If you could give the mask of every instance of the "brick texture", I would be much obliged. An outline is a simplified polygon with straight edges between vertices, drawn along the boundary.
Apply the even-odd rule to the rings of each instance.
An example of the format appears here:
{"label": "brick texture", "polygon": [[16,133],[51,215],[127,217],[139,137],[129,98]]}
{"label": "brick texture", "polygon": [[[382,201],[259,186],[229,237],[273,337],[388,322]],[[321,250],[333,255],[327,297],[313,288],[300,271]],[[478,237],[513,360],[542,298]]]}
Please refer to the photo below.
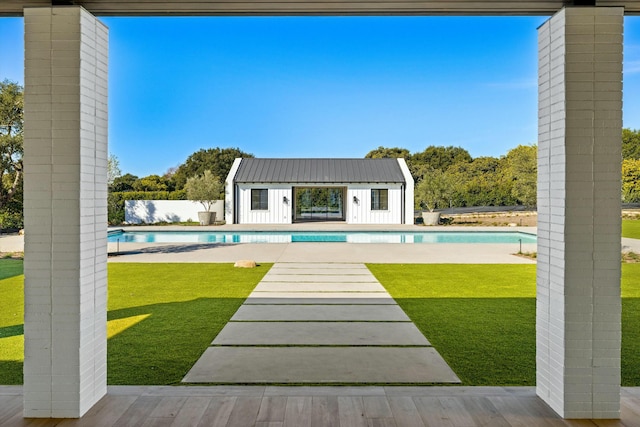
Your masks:
{"label": "brick texture", "polygon": [[25,329],[24,416],[29,417],[80,417],[106,393],[106,290],[107,158],[107,81],[108,29],[81,7],[25,8],[25,126],[24,131],[25,197]]}
{"label": "brick texture", "polygon": [[538,165],[538,256],[537,279],[537,394],[564,418],[620,418],[620,189],[622,108],[622,54],[623,8],[576,7],[563,9],[539,28],[539,142]]}

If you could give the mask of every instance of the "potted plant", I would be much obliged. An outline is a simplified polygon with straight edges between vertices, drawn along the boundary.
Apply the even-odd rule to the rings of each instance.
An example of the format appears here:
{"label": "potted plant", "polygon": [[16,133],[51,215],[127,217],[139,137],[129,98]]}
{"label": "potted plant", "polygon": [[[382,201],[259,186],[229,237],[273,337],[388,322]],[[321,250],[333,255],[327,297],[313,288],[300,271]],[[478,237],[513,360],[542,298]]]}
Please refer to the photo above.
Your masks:
{"label": "potted plant", "polygon": [[198,217],[200,225],[208,225],[215,222],[215,212],[211,212],[211,207],[216,200],[220,199],[224,186],[218,177],[212,174],[208,169],[203,175],[189,178],[185,186],[186,193],[189,200],[200,202],[206,210],[198,212]]}
{"label": "potted plant", "polygon": [[438,169],[430,168],[424,172],[422,180],[415,186],[415,193],[416,203],[420,208],[428,210],[422,212],[422,216],[424,225],[438,225],[440,220],[440,212],[433,212],[437,207],[446,201],[446,195],[449,184],[445,173]]}

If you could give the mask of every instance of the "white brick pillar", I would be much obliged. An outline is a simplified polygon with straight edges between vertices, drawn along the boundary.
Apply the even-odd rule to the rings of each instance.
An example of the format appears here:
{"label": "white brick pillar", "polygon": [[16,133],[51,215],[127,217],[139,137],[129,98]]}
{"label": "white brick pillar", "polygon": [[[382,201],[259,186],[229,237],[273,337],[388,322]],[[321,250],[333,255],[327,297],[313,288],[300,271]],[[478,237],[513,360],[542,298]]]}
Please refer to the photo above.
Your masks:
{"label": "white brick pillar", "polygon": [[108,29],[82,7],[64,7],[28,8],[24,10],[25,44],[24,204],[25,210],[25,326],[24,415],[29,417],[79,418],[106,393],[106,281],[107,245],[106,241],[107,157],[107,81]]}
{"label": "white brick pillar", "polygon": [[620,287],[621,215],[620,206],[622,99],[622,56],[623,8],[574,7],[561,10],[539,28],[539,120],[537,318],[537,394],[564,418],[620,418],[620,374],[621,310]]}

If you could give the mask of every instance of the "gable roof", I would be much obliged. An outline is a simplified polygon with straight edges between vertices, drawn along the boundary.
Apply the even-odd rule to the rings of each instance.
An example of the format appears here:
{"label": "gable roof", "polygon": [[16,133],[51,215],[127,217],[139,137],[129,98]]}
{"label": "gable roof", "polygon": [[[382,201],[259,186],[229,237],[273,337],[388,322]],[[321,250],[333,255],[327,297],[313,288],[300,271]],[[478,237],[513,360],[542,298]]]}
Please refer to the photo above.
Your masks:
{"label": "gable roof", "polygon": [[289,159],[271,159],[243,158],[236,173],[235,179],[236,183],[317,183],[321,184],[340,183],[405,183],[405,179],[397,159],[393,158],[373,159],[329,159],[325,158]]}

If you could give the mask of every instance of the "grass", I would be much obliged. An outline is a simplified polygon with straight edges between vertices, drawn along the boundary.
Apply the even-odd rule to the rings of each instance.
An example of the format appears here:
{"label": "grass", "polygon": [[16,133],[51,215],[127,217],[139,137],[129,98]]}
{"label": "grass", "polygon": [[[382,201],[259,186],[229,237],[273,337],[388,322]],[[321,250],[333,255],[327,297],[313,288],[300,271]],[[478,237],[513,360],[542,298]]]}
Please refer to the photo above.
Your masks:
{"label": "grass", "polygon": [[626,219],[622,219],[622,237],[640,239],[640,220]]}
{"label": "grass", "polygon": [[[372,264],[368,267],[460,377],[464,385],[535,385],[535,265],[394,265]],[[640,386],[640,264],[623,264],[622,269],[622,386]]]}
{"label": "grass", "polygon": [[[108,349],[108,384],[148,385],[171,384],[179,382],[269,269],[270,265],[262,265],[255,269],[238,269],[229,264],[109,264]],[[22,380],[23,342],[23,275],[0,280],[0,370],[0,384],[20,384]]]}
{"label": "grass", "polygon": [[0,280],[16,276],[21,275],[23,271],[23,261],[19,259],[3,258],[5,259],[0,259]]}
{"label": "grass", "polygon": [[[465,385],[535,385],[535,265],[393,265],[371,264],[371,270],[457,373]],[[182,378],[270,267],[265,264],[256,269],[234,269],[231,265],[211,264],[109,264],[108,361],[108,384],[174,384]],[[22,380],[23,340],[23,275],[13,275],[0,280],[0,384],[20,384]],[[640,264],[622,264],[622,386],[640,386]],[[21,261],[0,260],[0,272],[14,274]]]}

